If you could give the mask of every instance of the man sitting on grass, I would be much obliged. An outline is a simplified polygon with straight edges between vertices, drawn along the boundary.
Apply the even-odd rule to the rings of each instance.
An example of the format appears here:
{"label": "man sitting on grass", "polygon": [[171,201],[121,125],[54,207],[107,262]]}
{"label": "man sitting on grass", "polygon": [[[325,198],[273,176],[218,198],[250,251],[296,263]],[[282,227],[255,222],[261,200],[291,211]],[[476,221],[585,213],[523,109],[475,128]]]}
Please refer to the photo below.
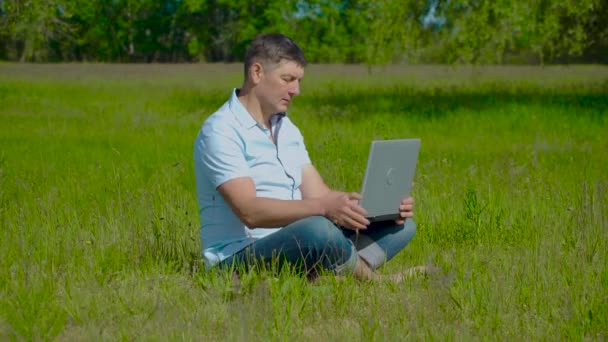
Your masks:
{"label": "man sitting on grass", "polygon": [[309,276],[315,276],[322,269],[341,275],[351,274],[360,279],[373,279],[378,277],[372,272],[394,256],[407,245],[415,234],[413,218],[414,198],[404,198],[400,204],[400,220],[372,224],[365,218],[366,212],[357,202],[362,198],[359,194],[330,190],[310,161],[301,133],[288,117],[286,112],[291,102],[300,92],[300,85],[307,62],[301,49],[289,38],[280,34],[264,34],[255,38],[247,50],[244,63],[245,79],[241,89],[234,89],[228,101],[205,121],[195,141],[194,150],[197,195],[202,225],[201,232],[205,268],[220,267],[233,267],[249,269],[254,265],[275,263],[279,268],[286,264]]}

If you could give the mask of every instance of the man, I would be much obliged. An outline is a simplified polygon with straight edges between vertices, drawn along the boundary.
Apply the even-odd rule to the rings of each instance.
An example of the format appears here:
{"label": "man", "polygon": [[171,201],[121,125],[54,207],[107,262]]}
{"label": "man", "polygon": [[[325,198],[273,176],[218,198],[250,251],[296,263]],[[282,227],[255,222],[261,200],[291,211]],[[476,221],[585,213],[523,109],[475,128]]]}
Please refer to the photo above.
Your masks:
{"label": "man", "polygon": [[375,277],[372,270],[379,267],[407,245],[415,233],[415,225],[412,220],[414,203],[413,198],[404,198],[400,205],[401,220],[372,224],[365,218],[366,212],[358,203],[361,198],[360,194],[340,192],[329,189],[309,159],[302,135],[286,114],[289,105],[299,93],[307,62],[302,51],[295,42],[282,34],[264,34],[255,38],[247,50],[244,64],[245,78],[242,88],[234,90],[229,100],[205,121],[195,141],[194,153],[197,193],[202,225],[201,232],[205,268],[241,266],[248,268],[258,263],[277,262],[280,267],[286,263],[310,276],[323,269],[339,274],[353,274],[356,278],[371,279]]}

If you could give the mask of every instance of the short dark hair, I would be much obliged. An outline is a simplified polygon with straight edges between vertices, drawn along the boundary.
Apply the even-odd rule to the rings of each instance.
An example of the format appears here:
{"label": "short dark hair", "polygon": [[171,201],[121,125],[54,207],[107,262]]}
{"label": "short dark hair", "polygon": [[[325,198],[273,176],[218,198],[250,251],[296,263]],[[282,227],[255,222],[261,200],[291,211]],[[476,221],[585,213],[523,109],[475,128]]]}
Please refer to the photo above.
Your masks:
{"label": "short dark hair", "polygon": [[250,68],[257,60],[266,66],[270,63],[275,64],[279,64],[283,60],[293,61],[302,67],[305,67],[307,63],[303,52],[299,46],[291,39],[283,34],[275,33],[267,33],[256,36],[247,49],[244,64],[245,79],[248,79],[248,73]]}

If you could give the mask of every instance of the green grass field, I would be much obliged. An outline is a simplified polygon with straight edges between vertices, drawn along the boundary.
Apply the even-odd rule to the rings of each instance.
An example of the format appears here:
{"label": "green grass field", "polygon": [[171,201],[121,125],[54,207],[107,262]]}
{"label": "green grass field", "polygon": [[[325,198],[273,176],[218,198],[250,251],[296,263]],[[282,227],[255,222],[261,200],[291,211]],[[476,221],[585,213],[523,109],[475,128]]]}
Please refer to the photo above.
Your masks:
{"label": "green grass field", "polygon": [[381,271],[386,274],[421,264],[436,265],[439,273],[399,284],[325,281],[315,285],[288,273],[246,275],[237,288],[227,273],[204,273],[200,268],[199,218],[194,189],[192,142],[205,118],[229,98],[230,88],[241,85],[240,65],[127,66],[93,65],[0,65],[0,339],[113,340],[121,339],[252,340],[401,340],[405,339],[606,340],[608,335],[608,67],[514,67],[456,68],[435,66],[374,68],[338,66],[310,66],[303,84],[303,94],[295,100],[290,115],[303,132],[311,158],[331,187],[358,192],[371,139],[420,137],[422,143],[415,185],[417,235],[409,246]]}

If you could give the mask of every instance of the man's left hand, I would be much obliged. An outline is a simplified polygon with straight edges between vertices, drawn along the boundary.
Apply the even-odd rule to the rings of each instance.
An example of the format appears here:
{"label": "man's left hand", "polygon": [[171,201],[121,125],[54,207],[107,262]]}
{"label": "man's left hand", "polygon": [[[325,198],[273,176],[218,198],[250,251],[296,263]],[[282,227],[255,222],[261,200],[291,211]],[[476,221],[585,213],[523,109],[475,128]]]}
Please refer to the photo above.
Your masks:
{"label": "man's left hand", "polygon": [[401,201],[399,209],[400,217],[399,219],[395,220],[396,225],[400,225],[404,224],[406,219],[408,218],[412,218],[414,215],[414,198],[410,196],[405,198]]}

